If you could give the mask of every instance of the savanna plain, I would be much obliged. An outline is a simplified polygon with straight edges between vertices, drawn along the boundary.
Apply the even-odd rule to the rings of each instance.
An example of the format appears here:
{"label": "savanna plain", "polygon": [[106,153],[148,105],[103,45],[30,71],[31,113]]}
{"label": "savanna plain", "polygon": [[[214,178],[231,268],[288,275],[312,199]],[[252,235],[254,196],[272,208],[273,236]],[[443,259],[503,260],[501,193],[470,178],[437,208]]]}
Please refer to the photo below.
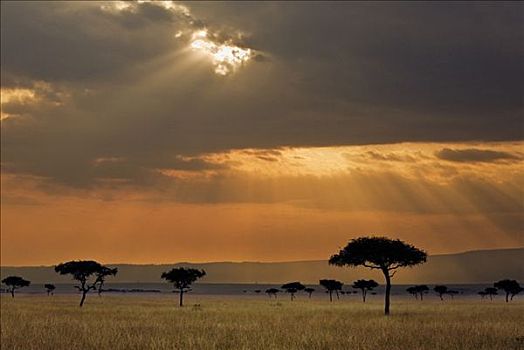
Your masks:
{"label": "savanna plain", "polygon": [[64,350],[75,349],[256,349],[402,349],[524,349],[524,302],[517,300],[507,304],[500,300],[489,301],[470,298],[441,301],[437,300],[418,301],[405,298],[393,299],[391,316],[384,317],[382,300],[378,298],[364,303],[349,299],[332,302],[305,298],[292,301],[282,296],[275,300],[262,296],[245,298],[197,296],[189,296],[185,307],[178,308],[175,295],[143,296],[91,295],[83,308],[78,308],[78,297],[73,295],[56,295],[51,297],[20,295],[13,299],[6,295],[1,295],[1,348],[17,350],[42,349]]}

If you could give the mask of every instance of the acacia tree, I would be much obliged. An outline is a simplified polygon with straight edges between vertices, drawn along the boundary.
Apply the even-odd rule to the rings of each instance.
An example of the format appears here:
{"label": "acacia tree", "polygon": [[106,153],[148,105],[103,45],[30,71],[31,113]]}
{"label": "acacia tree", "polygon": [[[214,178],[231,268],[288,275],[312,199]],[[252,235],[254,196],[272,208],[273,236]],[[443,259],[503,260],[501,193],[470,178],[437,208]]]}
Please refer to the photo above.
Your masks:
{"label": "acacia tree", "polygon": [[487,287],[489,288],[485,288],[484,293],[490,297],[490,300],[493,300],[493,296],[497,295],[497,288],[491,287]]}
{"label": "acacia tree", "polygon": [[524,288],[519,285],[520,286],[517,286],[513,289],[512,289],[510,293],[511,295],[510,300],[513,300],[514,296],[515,296],[520,293],[523,292],[524,292]]}
{"label": "acacia tree", "polygon": [[100,297],[103,290],[103,286],[105,282],[106,277],[111,276],[115,276],[118,272],[118,268],[111,268],[104,266],[102,266],[100,270],[96,273],[96,277],[95,284],[97,284],[97,288],[98,294]]}
{"label": "acacia tree", "polygon": [[179,291],[179,306],[182,307],[183,305],[183,294],[190,291],[190,286],[196,281],[206,275],[206,271],[190,268],[185,268],[182,267],[178,268],[173,268],[172,270],[162,273],[161,278],[169,282],[174,284],[174,288]]}
{"label": "acacia tree", "polygon": [[513,299],[513,296],[519,293],[521,289],[519,283],[515,280],[504,279],[494,283],[494,287],[505,292],[505,301],[509,303],[509,296],[512,295],[510,299]]}
{"label": "acacia tree", "polygon": [[448,293],[448,287],[443,285],[436,285],[434,288],[434,290],[439,296],[441,300],[445,300],[443,298],[443,295]]}
{"label": "acacia tree", "polygon": [[306,287],[302,284],[299,282],[292,282],[282,285],[281,288],[283,289],[288,293],[289,293],[291,297],[291,301],[293,301],[295,298],[295,293],[297,293],[297,292],[305,289]]}
{"label": "acacia tree", "polygon": [[418,294],[416,290],[416,286],[411,286],[406,289],[407,292],[412,295],[418,300]]}
{"label": "acacia tree", "polygon": [[311,298],[312,294],[315,290],[314,288],[308,287],[309,288],[305,288],[304,290],[307,294],[308,292],[308,297]]}
{"label": "acacia tree", "polygon": [[331,279],[321,279],[323,280],[319,280],[319,284],[325,288],[329,294],[330,300],[331,303],[332,301],[332,293],[335,292],[337,296],[337,299],[339,299],[339,295],[338,292],[342,289],[343,283],[339,281]]}
{"label": "acacia tree", "polygon": [[91,290],[96,290],[97,286],[96,275],[106,267],[95,261],[90,260],[84,261],[81,260],[77,261],[71,261],[55,266],[55,271],[61,275],[71,275],[73,280],[79,281],[79,285],[73,286],[82,293],[79,307],[82,307],[84,303],[87,293]]}
{"label": "acacia tree", "polygon": [[391,279],[399,268],[417,265],[425,262],[427,258],[427,253],[419,249],[400,240],[392,240],[385,237],[361,237],[351,240],[339,253],[332,256],[329,260],[329,264],[340,266],[348,266],[353,267],[362,266],[382,271],[386,282],[385,295],[385,314],[389,315],[390,307]]}
{"label": "acacia tree", "polygon": [[421,302],[423,299],[423,295],[427,293],[429,291],[429,287],[426,285],[415,285],[417,286],[413,286],[406,289],[406,291],[415,296],[415,297],[418,301],[418,297],[420,294],[420,298]]}
{"label": "acacia tree", "polygon": [[15,290],[18,289],[29,286],[31,282],[21,277],[17,276],[9,276],[0,281],[8,287],[8,291],[12,294],[11,295],[13,299],[15,295]]}
{"label": "acacia tree", "polygon": [[268,295],[270,299],[273,295],[274,296],[276,300],[277,296],[277,293],[281,292],[280,291],[279,289],[273,288],[268,288],[270,289],[266,289],[265,293],[268,294]]}
{"label": "acacia tree", "polygon": [[366,300],[367,292],[372,290],[378,286],[377,282],[373,280],[358,280],[353,282],[352,288],[361,290],[363,302],[367,301]]}
{"label": "acacia tree", "polygon": [[54,284],[44,284],[44,289],[45,287],[48,296],[54,294],[54,291],[56,288]]}

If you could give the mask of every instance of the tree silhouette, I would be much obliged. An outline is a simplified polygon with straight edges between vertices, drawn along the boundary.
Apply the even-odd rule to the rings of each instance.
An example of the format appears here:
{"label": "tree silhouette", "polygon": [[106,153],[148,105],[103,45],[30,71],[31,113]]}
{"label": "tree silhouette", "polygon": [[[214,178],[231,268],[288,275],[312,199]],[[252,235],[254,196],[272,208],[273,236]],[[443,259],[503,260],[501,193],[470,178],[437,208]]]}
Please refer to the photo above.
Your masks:
{"label": "tree silhouette", "polygon": [[276,300],[277,297],[277,293],[281,292],[280,291],[279,289],[273,288],[268,288],[270,289],[266,289],[265,293],[271,298],[273,296],[274,296]]}
{"label": "tree silhouette", "polygon": [[96,274],[96,278],[95,282],[98,286],[98,294],[100,297],[103,290],[103,286],[105,282],[105,278],[109,276],[114,276],[118,273],[118,269],[116,268],[111,268],[104,266],[102,266],[100,270]]}
{"label": "tree silhouette", "polygon": [[361,290],[363,302],[367,301],[366,300],[367,292],[372,290],[378,286],[377,282],[373,280],[358,280],[353,282],[352,288]]}
{"label": "tree silhouette", "polygon": [[308,292],[308,296],[310,299],[312,294],[315,290],[315,289],[310,287],[306,288],[304,290],[307,294]]}
{"label": "tree silhouette", "polygon": [[335,292],[337,296],[337,299],[339,299],[338,291],[342,290],[343,283],[339,281],[331,279],[323,279],[319,281],[319,284],[325,288],[329,294],[330,302],[332,302],[332,293]]}
{"label": "tree silhouette", "polygon": [[445,300],[443,298],[443,295],[448,293],[448,287],[443,285],[436,285],[434,288],[434,290],[439,296],[441,300]]}
{"label": "tree silhouette", "polygon": [[84,303],[87,293],[91,290],[97,290],[97,284],[96,279],[90,282],[90,278],[96,275],[106,267],[95,261],[90,260],[84,261],[80,260],[78,261],[71,261],[55,266],[55,271],[61,275],[72,275],[73,280],[79,281],[80,285],[75,286],[82,294],[79,307],[82,307]]}
{"label": "tree silhouette", "polygon": [[416,286],[411,286],[406,289],[407,292],[412,295],[418,300],[418,293],[416,289]]}
{"label": "tree silhouette", "polygon": [[484,291],[486,296],[487,294],[490,298],[490,300],[493,300],[493,296],[497,295],[497,288],[492,287],[488,287],[487,289],[486,287]]}
{"label": "tree silhouette", "polygon": [[415,297],[418,301],[418,297],[420,294],[420,298],[421,302],[423,299],[423,295],[427,293],[429,291],[429,287],[426,285],[415,285],[417,286],[413,286],[406,289],[407,292],[415,296]]}
{"label": "tree silhouette", "polygon": [[206,271],[190,268],[185,268],[182,267],[178,268],[173,268],[172,270],[162,273],[161,278],[169,282],[174,284],[174,288],[179,291],[179,306],[182,307],[183,305],[183,294],[191,290],[190,288],[191,284],[206,275]]}
{"label": "tree silhouette", "polygon": [[480,295],[482,300],[483,299],[486,297],[487,293],[486,291],[480,291],[479,290],[478,295]]}
{"label": "tree silhouette", "polygon": [[8,287],[8,291],[12,294],[11,295],[13,299],[15,295],[15,290],[18,289],[29,286],[31,282],[21,277],[17,276],[9,276],[0,281]]}
{"label": "tree silhouette", "polygon": [[298,291],[304,290],[306,287],[302,284],[299,282],[291,282],[283,285],[280,287],[283,289],[288,293],[289,293],[291,297],[291,301],[295,299],[295,293]]}
{"label": "tree silhouette", "polygon": [[524,292],[524,288],[519,285],[520,286],[515,286],[515,288],[511,290],[510,295],[511,293],[511,297],[510,300],[513,300],[514,296],[515,296],[520,293],[523,292]]}
{"label": "tree silhouette", "polygon": [[54,294],[54,291],[56,288],[54,284],[44,284],[44,289],[45,287],[48,296]]}
{"label": "tree silhouette", "polygon": [[399,240],[392,240],[385,237],[362,237],[351,240],[344,249],[340,250],[338,254],[333,255],[329,260],[329,264],[340,266],[351,266],[349,267],[364,266],[373,269],[379,269],[384,275],[386,284],[385,295],[385,314],[389,315],[390,307],[391,279],[399,268],[405,267],[409,267],[426,262],[427,256],[426,252]]}
{"label": "tree silhouette", "polygon": [[521,289],[519,283],[515,280],[504,279],[494,283],[494,287],[505,292],[505,301],[509,303],[509,296],[512,295],[511,299],[513,299],[514,295],[519,293]]}

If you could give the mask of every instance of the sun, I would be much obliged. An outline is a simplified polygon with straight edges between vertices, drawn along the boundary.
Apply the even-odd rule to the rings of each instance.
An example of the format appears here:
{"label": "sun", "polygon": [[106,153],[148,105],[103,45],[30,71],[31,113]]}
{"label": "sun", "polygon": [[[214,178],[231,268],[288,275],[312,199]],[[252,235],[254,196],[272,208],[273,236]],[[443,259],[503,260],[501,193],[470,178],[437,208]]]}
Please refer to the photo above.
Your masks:
{"label": "sun", "polygon": [[253,57],[253,51],[248,48],[242,48],[227,41],[223,43],[218,43],[209,37],[206,29],[194,32],[191,38],[190,46],[194,50],[203,52],[211,58],[215,69],[215,73],[224,76],[234,71]]}
{"label": "sun", "polygon": [[[182,19],[182,28],[177,31],[174,35],[175,38],[185,40],[189,37],[189,48],[195,51],[199,51],[211,59],[216,74],[224,76],[232,73],[255,56],[255,51],[249,48],[238,46],[231,37],[228,39],[218,38],[222,36],[215,32],[209,33],[207,28],[197,27],[196,22],[199,22],[192,14],[189,8],[176,2],[168,0],[157,1],[155,0],[139,0],[135,1],[110,1],[99,6],[104,11],[112,13],[138,13],[139,8],[144,4],[160,7],[172,13],[178,19]],[[187,34],[191,35],[186,37]]]}

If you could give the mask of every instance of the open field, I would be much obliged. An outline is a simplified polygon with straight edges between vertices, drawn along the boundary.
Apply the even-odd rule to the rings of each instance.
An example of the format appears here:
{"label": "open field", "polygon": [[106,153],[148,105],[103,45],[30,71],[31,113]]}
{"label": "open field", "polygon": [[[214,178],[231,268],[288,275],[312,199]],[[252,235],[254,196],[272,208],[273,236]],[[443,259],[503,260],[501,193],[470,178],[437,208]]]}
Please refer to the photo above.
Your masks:
{"label": "open field", "polygon": [[5,294],[1,296],[1,349],[51,349],[55,350],[64,349],[234,349],[382,349],[524,349],[524,340],[517,339],[524,336],[524,304],[521,300],[506,305],[503,301],[458,300],[417,302],[409,299],[393,300],[392,316],[386,318],[382,314],[382,303],[377,300],[365,304],[344,300],[332,303],[304,298],[291,302],[285,298],[271,301],[267,298],[221,298],[188,296],[185,308],[176,307],[175,296],[105,296],[99,298],[91,294],[82,310],[78,306],[78,296],[57,296],[51,297],[20,295],[13,300]]}

